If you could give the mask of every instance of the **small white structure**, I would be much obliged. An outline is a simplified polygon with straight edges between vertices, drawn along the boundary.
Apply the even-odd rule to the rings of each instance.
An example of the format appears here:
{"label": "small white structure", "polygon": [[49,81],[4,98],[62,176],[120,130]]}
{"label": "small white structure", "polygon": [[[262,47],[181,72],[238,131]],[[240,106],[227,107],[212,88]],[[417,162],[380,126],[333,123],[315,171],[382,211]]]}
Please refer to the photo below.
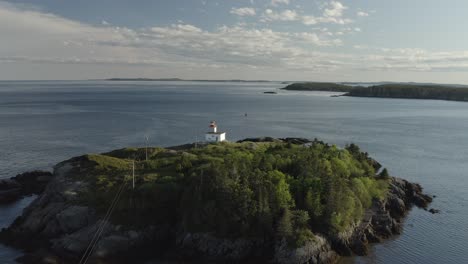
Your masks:
{"label": "small white structure", "polygon": [[216,121],[211,121],[210,126],[209,124],[210,131],[208,131],[205,135],[205,140],[208,142],[221,142],[226,140],[226,132],[218,132],[217,130],[217,126]]}

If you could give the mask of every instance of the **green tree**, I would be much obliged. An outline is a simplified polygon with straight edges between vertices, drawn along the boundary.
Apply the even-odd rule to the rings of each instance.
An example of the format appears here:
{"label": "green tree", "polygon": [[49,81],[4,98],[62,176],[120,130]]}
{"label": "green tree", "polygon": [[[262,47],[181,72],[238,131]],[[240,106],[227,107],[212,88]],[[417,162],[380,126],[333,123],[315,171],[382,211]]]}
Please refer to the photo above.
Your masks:
{"label": "green tree", "polygon": [[281,218],[279,220],[277,228],[277,235],[282,238],[290,239],[292,235],[293,231],[292,215],[289,209],[285,208],[283,211]]}

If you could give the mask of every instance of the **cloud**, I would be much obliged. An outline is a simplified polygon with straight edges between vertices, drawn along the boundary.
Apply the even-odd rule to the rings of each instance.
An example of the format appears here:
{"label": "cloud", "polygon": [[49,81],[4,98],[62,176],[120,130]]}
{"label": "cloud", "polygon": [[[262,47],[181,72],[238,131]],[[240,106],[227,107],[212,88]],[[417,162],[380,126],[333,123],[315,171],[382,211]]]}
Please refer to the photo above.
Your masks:
{"label": "cloud", "polygon": [[326,17],[334,17],[334,18],[338,17],[342,17],[343,15],[344,10],[348,9],[341,3],[337,1],[332,1],[328,3],[328,8],[325,9],[323,15]]}
{"label": "cloud", "polygon": [[[3,37],[0,43],[0,65],[6,69],[13,68],[12,64],[28,65],[39,64],[41,69],[47,69],[49,65],[56,65],[61,69],[67,69],[68,65],[86,65],[87,69],[94,65],[101,65],[109,71],[118,67],[129,69],[136,66],[155,67],[171,72],[181,72],[224,69],[225,73],[248,69],[256,69],[260,72],[307,72],[363,71],[448,72],[468,70],[468,51],[448,52],[441,51],[437,52],[420,49],[394,49],[378,47],[357,46],[351,51],[330,51],[330,47],[346,45],[339,37],[346,34],[356,34],[362,28],[347,26],[341,27],[335,32],[331,29],[323,27],[311,28],[306,31],[283,31],[245,24],[219,26],[209,30],[181,21],[174,24],[132,29],[108,24],[91,25],[32,9],[24,8],[0,2],[0,33]],[[270,9],[262,14],[262,18],[277,21],[296,21],[311,25],[323,23],[347,23],[342,12],[330,12],[336,16],[305,16],[294,10],[289,9],[278,12]],[[338,6],[329,5],[324,9],[331,9]],[[56,73],[51,71],[51,77]]]}
{"label": "cloud", "polygon": [[[177,24],[172,26],[182,32],[195,33],[201,33],[202,31],[203,30],[195,26],[188,24]],[[154,30],[158,28],[156,27],[152,29]]]}
{"label": "cloud", "polygon": [[261,18],[261,22],[282,21],[297,21],[301,22],[305,25],[314,25],[322,23],[326,23],[343,25],[352,23],[353,20],[343,17],[344,11],[348,8],[341,3],[336,1],[332,1],[327,3],[324,10],[322,14],[318,16],[308,15],[303,15],[295,10],[286,9],[286,10],[278,12],[271,9],[266,9]]}
{"label": "cloud", "polygon": [[256,14],[256,12],[254,8],[246,7],[242,7],[244,8],[232,8],[230,11],[231,14],[234,14],[240,16],[255,16]]}
{"label": "cloud", "polygon": [[295,10],[290,10],[288,9],[281,12],[276,12],[271,9],[266,9],[263,17],[264,21],[295,21],[300,19],[300,17]]}
{"label": "cloud", "polygon": [[348,24],[353,23],[353,20],[345,18],[327,17],[320,17],[316,20],[320,23],[328,23],[335,24],[344,25]]}
{"label": "cloud", "polygon": [[[84,64],[127,65],[171,65],[180,69],[197,65],[204,65],[208,67],[236,67],[242,65],[249,67],[296,67],[307,64],[298,62],[304,60],[317,62],[313,69],[333,68],[329,64],[320,62],[323,58],[313,51],[313,47],[342,45],[342,41],[321,33],[276,31],[266,28],[249,28],[245,26],[221,26],[209,31],[193,25],[181,22],[172,25],[133,29],[108,25],[89,25],[54,15],[31,10],[23,10],[13,6],[0,5],[0,34],[7,36],[0,45],[0,63],[14,63]],[[282,19],[296,19],[297,14],[292,11],[281,12]]]}
{"label": "cloud", "polygon": [[271,0],[271,5],[276,6],[277,6],[281,4],[288,5],[290,4],[290,0]]}
{"label": "cloud", "polygon": [[263,15],[262,14],[261,22],[282,21],[298,21],[306,25],[312,25],[329,23],[330,24],[335,24],[344,25],[349,24],[353,22],[351,19],[335,17],[320,16],[318,17],[306,15],[300,15],[297,11],[288,9],[281,12],[276,12],[271,9],[266,9]]}
{"label": "cloud", "polygon": [[363,46],[358,45],[353,48],[366,52],[366,54],[358,57],[363,61],[366,61],[366,67],[355,66],[358,69],[369,71],[387,71],[410,72],[456,72],[465,71],[468,67],[468,51],[438,52],[433,52],[422,49],[408,48],[399,48],[395,49]]}
{"label": "cloud", "polygon": [[357,14],[358,17],[365,17],[369,16],[369,13],[364,12],[362,11],[358,11]]}
{"label": "cloud", "polygon": [[320,22],[319,19],[313,16],[302,16],[302,23],[305,25],[314,25]]}
{"label": "cloud", "polygon": [[[346,18],[344,18],[344,11],[349,8],[345,6],[340,2],[336,1],[329,1],[325,6],[322,16],[315,18],[316,23],[329,23],[342,25],[349,24],[353,22],[353,20]],[[309,19],[304,21],[313,21]]]}

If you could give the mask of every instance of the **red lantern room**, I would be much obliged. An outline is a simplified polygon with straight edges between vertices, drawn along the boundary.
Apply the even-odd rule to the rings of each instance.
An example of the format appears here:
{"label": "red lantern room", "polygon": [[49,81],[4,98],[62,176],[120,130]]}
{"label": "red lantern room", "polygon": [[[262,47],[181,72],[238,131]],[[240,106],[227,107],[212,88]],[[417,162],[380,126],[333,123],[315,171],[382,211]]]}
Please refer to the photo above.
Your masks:
{"label": "red lantern room", "polygon": [[211,130],[210,132],[216,133],[217,131],[217,126],[216,121],[211,121],[209,126]]}

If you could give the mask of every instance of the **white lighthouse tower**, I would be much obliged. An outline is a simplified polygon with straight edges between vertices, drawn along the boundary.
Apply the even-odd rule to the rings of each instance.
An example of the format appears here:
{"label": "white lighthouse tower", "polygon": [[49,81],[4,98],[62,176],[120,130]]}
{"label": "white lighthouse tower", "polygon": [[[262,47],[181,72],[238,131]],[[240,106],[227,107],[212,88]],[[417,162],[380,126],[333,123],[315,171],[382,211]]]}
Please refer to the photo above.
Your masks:
{"label": "white lighthouse tower", "polygon": [[211,121],[210,125],[209,126],[209,130],[205,135],[205,140],[208,142],[221,142],[226,140],[226,133],[224,132],[218,132],[217,130],[217,126],[216,121]]}

